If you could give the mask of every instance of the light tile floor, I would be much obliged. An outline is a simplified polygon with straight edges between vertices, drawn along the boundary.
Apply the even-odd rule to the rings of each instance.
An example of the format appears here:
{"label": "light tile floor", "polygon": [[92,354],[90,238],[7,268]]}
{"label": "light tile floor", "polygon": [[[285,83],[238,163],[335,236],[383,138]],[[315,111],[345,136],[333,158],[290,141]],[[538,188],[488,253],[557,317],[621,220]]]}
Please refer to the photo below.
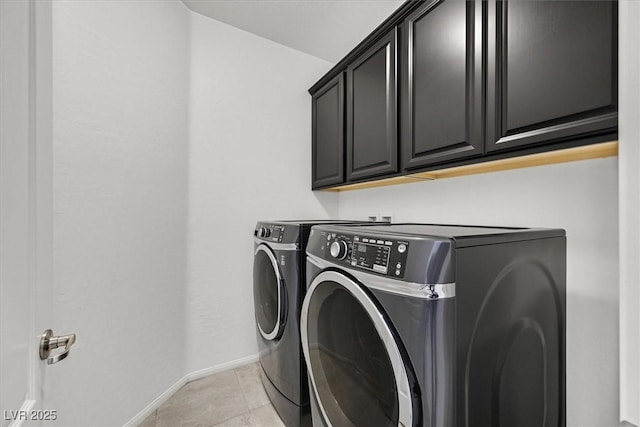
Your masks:
{"label": "light tile floor", "polygon": [[215,374],[189,383],[185,385],[151,415],[141,423],[139,427],[176,427],[180,426],[197,427],[227,427],[236,426],[259,427],[281,427],[285,426],[270,403],[262,384],[260,377],[260,367],[258,362],[245,366]]}

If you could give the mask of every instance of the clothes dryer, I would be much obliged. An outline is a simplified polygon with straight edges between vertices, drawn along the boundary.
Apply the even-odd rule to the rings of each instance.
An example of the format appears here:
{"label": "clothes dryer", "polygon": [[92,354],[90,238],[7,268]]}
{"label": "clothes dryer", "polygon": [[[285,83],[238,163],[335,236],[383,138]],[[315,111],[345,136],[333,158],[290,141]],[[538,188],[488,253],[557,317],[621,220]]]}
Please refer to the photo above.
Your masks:
{"label": "clothes dryer", "polygon": [[304,250],[312,226],[318,224],[352,224],[358,221],[316,220],[300,220],[298,221],[261,221],[257,223],[254,232],[253,286],[256,329],[263,385],[274,407],[287,426],[310,426],[309,397],[306,368],[303,359],[300,341],[299,323],[300,311],[306,288]]}
{"label": "clothes dryer", "polygon": [[362,227],[313,226],[307,247],[307,293],[302,306],[301,321],[302,346],[310,380],[313,426],[565,426],[565,232],[557,229],[540,229],[400,224]]}

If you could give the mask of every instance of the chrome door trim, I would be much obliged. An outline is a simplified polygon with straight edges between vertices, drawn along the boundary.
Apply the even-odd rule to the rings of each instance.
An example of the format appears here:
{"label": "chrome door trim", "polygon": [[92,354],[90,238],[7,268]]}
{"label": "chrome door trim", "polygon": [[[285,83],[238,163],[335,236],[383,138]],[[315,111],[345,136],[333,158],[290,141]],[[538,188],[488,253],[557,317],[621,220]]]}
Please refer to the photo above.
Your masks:
{"label": "chrome door trim", "polygon": [[272,242],[260,239],[258,237],[254,237],[254,242],[259,245],[267,245],[274,250],[289,251],[295,251],[299,250],[299,243],[282,243]]}
{"label": "chrome door trim", "polygon": [[[256,324],[261,335],[267,340],[272,340],[276,338],[281,327],[282,311],[283,307],[282,298],[283,298],[282,291],[283,283],[277,261],[272,252],[266,244],[259,244],[254,253],[254,263],[255,261],[255,256],[261,251],[265,253],[269,259],[276,274],[278,295],[277,320],[273,330],[267,333],[261,327],[256,317]],[[256,286],[255,282],[253,286]],[[260,302],[261,306],[262,302]]]}
{"label": "chrome door trim", "polygon": [[413,412],[411,394],[407,372],[398,347],[393,335],[382,314],[361,286],[346,276],[335,271],[323,271],[314,278],[307,291],[301,311],[301,332],[302,346],[312,388],[325,423],[332,427],[330,420],[318,395],[315,377],[310,362],[308,334],[307,330],[310,301],[315,291],[322,282],[330,281],[338,284],[345,288],[364,308],[374,324],[377,332],[382,340],[390,360],[396,382],[398,401],[398,418],[399,426],[412,426]]}
{"label": "chrome door trim", "polygon": [[390,293],[419,298],[428,299],[438,299],[455,297],[455,283],[428,284],[409,282],[381,276],[336,264],[311,254],[307,254],[307,261],[321,269],[325,269],[331,267],[335,267],[345,271],[356,278],[367,287]]}

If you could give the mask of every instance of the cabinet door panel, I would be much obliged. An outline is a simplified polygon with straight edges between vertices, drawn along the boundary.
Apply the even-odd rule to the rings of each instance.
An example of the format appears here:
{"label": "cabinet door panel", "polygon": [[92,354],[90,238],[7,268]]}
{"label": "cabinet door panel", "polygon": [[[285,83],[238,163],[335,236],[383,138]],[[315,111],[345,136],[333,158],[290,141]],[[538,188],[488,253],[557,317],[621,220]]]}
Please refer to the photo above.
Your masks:
{"label": "cabinet door panel", "polygon": [[481,42],[482,2],[448,0],[425,4],[405,19],[404,27],[403,66],[404,73],[403,92],[405,109],[403,125],[404,167],[409,169],[457,158],[481,154],[482,150],[482,46]]}
{"label": "cabinet door panel", "polygon": [[489,3],[489,15],[494,17],[489,27],[488,132],[488,151],[525,145],[552,142],[601,132],[614,131],[617,125],[617,3],[613,1],[500,1]]}
{"label": "cabinet door panel", "polygon": [[344,77],[340,74],[312,97],[312,157],[313,161],[312,168],[312,188],[324,186],[338,184],[344,182],[344,90]]}
{"label": "cabinet door panel", "polygon": [[397,171],[397,96],[396,79],[397,65],[396,50],[397,38],[395,28],[390,34],[382,39],[347,68],[347,179],[352,180],[380,175]]}

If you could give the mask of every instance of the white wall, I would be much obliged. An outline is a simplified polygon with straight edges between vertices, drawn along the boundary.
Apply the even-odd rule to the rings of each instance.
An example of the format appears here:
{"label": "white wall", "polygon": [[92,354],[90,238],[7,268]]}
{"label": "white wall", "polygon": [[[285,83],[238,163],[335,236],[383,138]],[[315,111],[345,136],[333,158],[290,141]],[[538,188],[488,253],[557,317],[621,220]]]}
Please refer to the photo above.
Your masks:
{"label": "white wall", "polygon": [[188,147],[189,12],[180,1],[55,1],[53,7],[54,175],[54,333],[77,333],[77,341],[68,359],[47,369],[54,393],[50,408],[58,410],[58,425],[73,426],[122,425],[185,374],[185,353],[184,349],[187,234]]}
{"label": "white wall", "polygon": [[618,205],[617,158],[601,159],[470,176],[374,189],[339,193],[339,212],[341,217],[365,218],[369,214],[392,213],[396,222],[406,221],[490,225],[551,227],[565,228],[567,236],[567,426],[618,426]]}
{"label": "white wall", "polygon": [[[30,156],[29,135],[29,72],[30,68],[28,47],[29,37],[29,10],[26,2],[0,2],[0,206],[0,378],[0,411],[19,410],[24,400],[29,398],[29,338],[31,334],[29,306],[30,299],[29,232],[29,181],[30,177],[28,164]],[[7,426],[9,421],[2,417],[0,425]]]}
{"label": "white wall", "polygon": [[253,232],[255,221],[269,219],[328,218],[337,215],[337,195],[310,192],[311,132],[310,98],[306,90],[330,67],[329,63],[197,14],[191,14],[191,74],[189,212],[189,278],[187,300],[188,306],[186,326],[189,373],[257,354],[252,292]]}
{"label": "white wall", "polygon": [[337,195],[310,192],[310,103],[306,89],[332,65],[323,61],[190,12],[178,1],[117,2],[101,1],[85,2],[55,1],[53,13],[54,31],[54,330],[58,333],[77,332],[78,340],[69,359],[49,370],[59,422],[65,425],[117,425],[126,422],[187,374],[256,355],[252,293],[252,232],[256,220],[337,216]]}
{"label": "white wall", "polygon": [[620,364],[621,399],[620,418],[640,427],[640,314],[638,310],[640,303],[640,266],[638,262],[640,258],[640,120],[640,82],[637,77],[640,72],[640,54],[637,49],[640,39],[640,29],[637,24],[640,19],[640,3],[635,1],[620,1],[619,6],[619,63],[620,67],[619,82],[620,115],[619,126],[620,148],[619,146],[620,242]]}

